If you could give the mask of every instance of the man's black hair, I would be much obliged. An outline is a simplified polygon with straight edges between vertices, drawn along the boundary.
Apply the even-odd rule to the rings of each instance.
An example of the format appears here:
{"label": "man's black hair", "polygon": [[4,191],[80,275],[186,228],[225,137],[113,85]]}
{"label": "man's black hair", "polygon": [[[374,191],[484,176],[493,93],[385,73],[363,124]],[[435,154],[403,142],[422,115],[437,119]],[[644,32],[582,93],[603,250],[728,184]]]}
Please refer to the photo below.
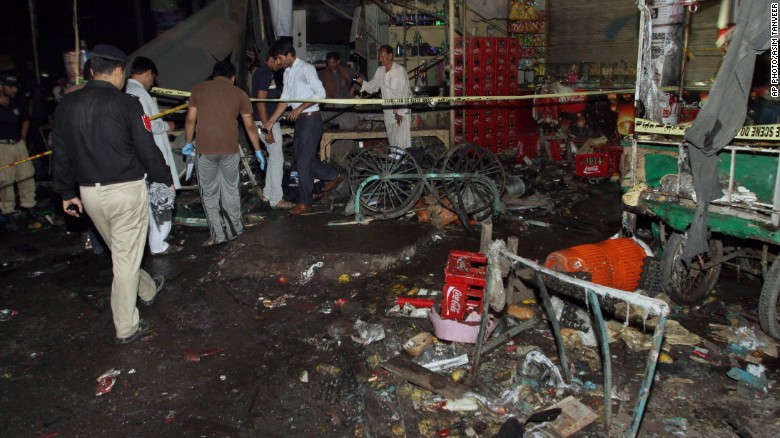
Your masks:
{"label": "man's black hair", "polygon": [[214,66],[212,74],[212,78],[218,77],[220,76],[228,78],[233,78],[236,74],[236,69],[234,64],[228,60],[224,60],[222,61],[218,61]]}
{"label": "man's black hair", "polygon": [[142,74],[150,70],[152,71],[153,75],[158,76],[158,71],[154,62],[150,59],[146,57],[140,56],[133,61],[131,68],[131,75]]}
{"label": "man's black hair", "polygon": [[331,51],[326,54],[326,60],[335,59],[333,60],[340,61],[340,56],[338,52],[334,51]]}
{"label": "man's black hair", "polygon": [[391,46],[387,45],[381,45],[379,49],[379,51],[383,51],[388,54],[393,55],[394,53],[393,49]]}
{"label": "man's black hair", "polygon": [[276,41],[272,47],[271,51],[276,54],[275,56],[292,54],[295,57],[296,53],[291,39],[287,38],[283,38]]}
{"label": "man's black hair", "polygon": [[127,66],[127,62],[122,61],[94,56],[91,59],[91,68],[94,75],[102,74],[107,75],[111,74],[115,68],[120,67],[124,71]]}

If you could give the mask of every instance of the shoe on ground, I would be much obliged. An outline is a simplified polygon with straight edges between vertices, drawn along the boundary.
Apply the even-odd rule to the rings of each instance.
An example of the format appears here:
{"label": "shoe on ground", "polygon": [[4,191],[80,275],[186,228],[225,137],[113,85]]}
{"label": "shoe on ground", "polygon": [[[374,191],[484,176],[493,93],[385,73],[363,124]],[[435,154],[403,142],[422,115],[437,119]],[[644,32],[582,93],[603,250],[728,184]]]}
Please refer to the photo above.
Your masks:
{"label": "shoe on ground", "polygon": [[145,333],[149,330],[150,325],[148,321],[141,319],[140,318],[138,330],[133,334],[127,337],[123,338],[115,338],[115,342],[122,345],[131,343],[135,340],[141,335]]}
{"label": "shoe on ground", "polygon": [[165,251],[157,253],[152,253],[153,256],[160,256],[174,254],[178,253],[178,252],[182,251],[183,247],[177,245],[169,244],[167,249]]}
{"label": "shoe on ground", "polygon": [[280,209],[287,210],[292,209],[297,205],[287,200],[280,200],[279,202],[272,206],[270,207],[273,209]]}
{"label": "shoe on ground", "polygon": [[213,247],[219,245],[226,244],[227,240],[218,241],[211,239],[210,239],[206,241],[200,246],[207,248]]}
{"label": "shoe on ground", "polygon": [[303,204],[297,204],[294,208],[289,211],[290,216],[291,215],[299,215],[307,213],[311,211],[311,206]]}
{"label": "shoe on ground", "polygon": [[334,189],[344,180],[346,176],[344,172],[339,172],[337,176],[333,180],[328,182],[323,188],[322,191],[323,193],[328,192]]}
{"label": "shoe on ground", "polygon": [[142,299],[139,296],[139,300],[143,305],[148,307],[153,305],[155,301],[157,296],[164,287],[165,279],[163,275],[158,275],[152,278],[155,284],[156,291],[155,295],[152,299],[147,301]]}

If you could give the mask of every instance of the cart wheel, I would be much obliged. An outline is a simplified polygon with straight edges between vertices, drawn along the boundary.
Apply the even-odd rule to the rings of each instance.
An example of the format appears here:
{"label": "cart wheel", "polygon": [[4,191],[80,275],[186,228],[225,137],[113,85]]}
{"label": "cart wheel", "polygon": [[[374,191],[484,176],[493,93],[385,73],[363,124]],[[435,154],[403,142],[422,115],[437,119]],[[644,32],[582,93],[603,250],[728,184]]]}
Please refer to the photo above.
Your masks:
{"label": "cart wheel", "polygon": [[758,309],[759,319],[761,327],[766,333],[776,339],[780,339],[780,303],[778,299],[780,295],[780,258],[777,258],[768,272],[763,284],[760,297]]}
{"label": "cart wheel", "polygon": [[[493,180],[498,190],[499,197],[505,188],[505,173],[502,165],[496,156],[490,151],[472,143],[462,143],[450,149],[444,157],[441,170],[442,173],[479,174]],[[470,217],[474,217],[479,221],[491,215],[494,198],[493,193],[485,183],[473,178],[466,177],[458,179],[443,181],[444,192],[454,206]]]}
{"label": "cart wheel", "polygon": [[[687,234],[674,233],[669,239],[663,253],[661,269],[662,277],[664,282],[663,289],[675,301],[679,303],[695,303],[712,290],[718,279],[722,265],[718,263],[706,269],[702,270],[698,261],[694,259],[688,267],[681,260],[684,244],[687,238]],[[721,259],[723,255],[723,248],[721,240],[709,239],[709,254],[704,257],[704,262]]]}
{"label": "cart wheel", "polygon": [[[362,151],[355,156],[350,166],[349,173],[350,186],[354,194],[363,181],[374,175],[379,175],[380,179],[367,183],[360,195],[361,207],[371,214],[381,215],[386,218],[392,218],[400,216],[410,209],[419,198],[424,185],[420,175],[422,171],[413,157],[400,149],[390,147],[386,149],[369,149]],[[386,178],[389,176],[405,174],[410,176],[397,179]]]}

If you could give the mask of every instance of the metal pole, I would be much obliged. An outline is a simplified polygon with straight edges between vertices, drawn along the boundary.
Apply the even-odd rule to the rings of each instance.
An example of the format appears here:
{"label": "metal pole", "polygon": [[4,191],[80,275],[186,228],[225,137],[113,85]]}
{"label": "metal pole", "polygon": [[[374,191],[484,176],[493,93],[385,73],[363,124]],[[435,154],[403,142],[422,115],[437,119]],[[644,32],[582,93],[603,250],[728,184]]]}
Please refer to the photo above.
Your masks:
{"label": "metal pole", "polygon": [[139,48],[143,46],[145,42],[143,32],[143,27],[142,14],[140,0],[134,0],[135,19],[137,39],[137,44]]}
{"label": "metal pole", "polygon": [[[449,81],[449,96],[455,96],[455,81],[456,75],[454,74],[455,62],[455,26],[456,22],[455,17],[455,0],[449,0],[448,3],[447,34],[448,48],[448,59],[450,80]],[[451,143],[455,137],[455,110],[449,110],[449,136]],[[446,148],[450,148],[452,145],[445,145]],[[465,57],[465,52],[463,52],[463,56]]]}
{"label": "metal pole", "polygon": [[32,38],[33,48],[34,64],[36,80],[37,83],[40,84],[40,77],[39,64],[37,44],[37,34],[36,17],[35,4],[34,0],[28,0],[28,7],[30,15],[30,21]]}
{"label": "metal pole", "polygon": [[688,7],[684,7],[685,12],[684,23],[684,41],[682,51],[681,72],[680,83],[678,89],[678,103],[677,110],[678,124],[679,122],[679,117],[681,113],[683,97],[685,79],[687,67],[687,55],[690,37],[690,30],[692,17],[692,13]]}
{"label": "metal pole", "polygon": [[78,25],[78,5],[77,7],[78,0],[73,0],[73,16],[74,38],[75,38],[74,43],[74,51],[76,55],[76,59],[77,69],[78,70],[79,57],[80,53],[80,43]]}

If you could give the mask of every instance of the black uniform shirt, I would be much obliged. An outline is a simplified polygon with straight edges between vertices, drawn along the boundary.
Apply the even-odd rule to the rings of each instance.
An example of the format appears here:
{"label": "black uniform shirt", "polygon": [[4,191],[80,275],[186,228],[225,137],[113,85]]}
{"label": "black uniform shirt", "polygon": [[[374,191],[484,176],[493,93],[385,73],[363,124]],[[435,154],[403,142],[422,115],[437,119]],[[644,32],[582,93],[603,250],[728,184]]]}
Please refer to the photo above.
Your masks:
{"label": "black uniform shirt", "polygon": [[21,123],[30,119],[26,110],[27,106],[26,102],[20,98],[13,98],[7,106],[0,105],[0,140],[17,140],[21,138]]}
{"label": "black uniform shirt", "polygon": [[107,81],[90,80],[84,88],[65,96],[57,107],[52,134],[52,144],[54,164],[54,189],[66,200],[76,197],[75,184],[115,183],[139,180],[146,174],[149,181],[172,185],[172,175],[153,139],[150,122],[137,98],[126,94]]}

